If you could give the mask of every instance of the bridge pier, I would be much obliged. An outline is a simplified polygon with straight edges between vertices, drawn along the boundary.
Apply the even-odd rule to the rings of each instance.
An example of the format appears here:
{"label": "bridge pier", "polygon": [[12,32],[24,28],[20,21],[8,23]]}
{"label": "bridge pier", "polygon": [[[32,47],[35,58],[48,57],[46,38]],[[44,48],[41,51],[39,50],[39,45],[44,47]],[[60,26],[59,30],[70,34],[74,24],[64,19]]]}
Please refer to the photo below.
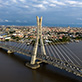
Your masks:
{"label": "bridge pier", "polygon": [[9,54],[14,53],[10,50],[8,50],[7,53]]}
{"label": "bridge pier", "polygon": [[36,69],[40,67],[40,64],[37,64],[37,62],[34,64],[30,64],[30,62],[28,62],[27,61],[26,66],[32,69]]}

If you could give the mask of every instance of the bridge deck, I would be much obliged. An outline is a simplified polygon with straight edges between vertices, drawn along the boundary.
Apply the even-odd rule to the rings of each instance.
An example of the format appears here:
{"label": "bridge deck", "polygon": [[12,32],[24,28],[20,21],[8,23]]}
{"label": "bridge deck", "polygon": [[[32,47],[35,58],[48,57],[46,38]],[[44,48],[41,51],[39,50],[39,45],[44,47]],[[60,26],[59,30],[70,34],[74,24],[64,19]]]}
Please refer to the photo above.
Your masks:
{"label": "bridge deck", "polygon": [[[61,69],[64,69],[69,72],[73,72],[71,73],[78,75],[76,76],[81,76],[82,78],[82,67],[77,65],[75,65],[71,63],[66,62],[66,61],[55,58],[56,57],[49,56],[45,55],[47,56],[40,54],[38,54],[37,57],[37,59],[42,61],[43,62],[50,64]],[[0,42],[0,48],[1,48],[12,51],[13,52],[19,53],[30,57],[32,56],[32,51],[30,51],[26,49],[23,48],[25,47],[17,47],[17,44],[16,46],[12,45],[4,44],[4,42]],[[24,46],[25,46],[25,45],[24,44]],[[31,53],[31,54],[30,55],[30,53]]]}

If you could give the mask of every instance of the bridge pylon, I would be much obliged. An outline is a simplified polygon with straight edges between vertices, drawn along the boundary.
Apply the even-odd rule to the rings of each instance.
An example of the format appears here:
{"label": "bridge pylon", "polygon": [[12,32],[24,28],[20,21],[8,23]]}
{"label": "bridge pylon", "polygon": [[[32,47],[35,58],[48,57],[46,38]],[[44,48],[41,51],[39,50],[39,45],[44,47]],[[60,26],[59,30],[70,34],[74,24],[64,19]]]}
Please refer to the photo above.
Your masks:
{"label": "bridge pylon", "polygon": [[[39,66],[36,65],[36,59],[38,47],[38,45],[41,46],[41,53],[42,55],[46,55],[45,49],[42,37],[42,18],[41,16],[40,20],[38,16],[36,16],[37,22],[37,36],[33,50],[33,52],[30,64],[32,65],[28,67],[34,68],[38,68]],[[39,43],[40,40],[40,45]],[[35,67],[30,67],[33,66]]]}
{"label": "bridge pylon", "polygon": [[[46,54],[45,49],[42,37],[42,18],[41,16],[40,20],[38,16],[36,16],[37,22],[37,36],[36,41],[34,46],[33,53],[31,60],[31,64],[35,64],[37,53],[38,45],[42,46],[41,47],[41,54],[47,55]],[[40,40],[40,45],[39,43]]]}

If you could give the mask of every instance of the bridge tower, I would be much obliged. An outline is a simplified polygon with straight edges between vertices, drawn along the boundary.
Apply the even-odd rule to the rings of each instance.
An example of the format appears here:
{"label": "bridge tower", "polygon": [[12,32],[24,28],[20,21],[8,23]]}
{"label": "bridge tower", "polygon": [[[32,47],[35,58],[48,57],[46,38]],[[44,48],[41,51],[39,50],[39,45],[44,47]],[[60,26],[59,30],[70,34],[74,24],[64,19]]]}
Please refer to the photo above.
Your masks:
{"label": "bridge tower", "polygon": [[40,40],[41,52],[42,54],[46,55],[46,54],[43,41],[42,36],[42,18],[41,16],[40,20],[38,16],[36,16],[37,20],[37,36],[35,44],[33,51],[32,59],[31,60],[31,64],[35,64],[35,63],[37,52],[39,40]]}
{"label": "bridge tower", "polygon": [[[36,16],[37,22],[37,36],[34,47],[32,57],[31,59],[30,66],[27,64],[27,66],[32,67],[30,68],[35,69],[39,67],[40,67],[40,65],[36,65],[36,59],[38,47],[39,44],[41,47],[41,54],[46,55],[45,49],[42,37],[42,18],[41,16],[40,20],[38,16]],[[40,40],[40,45],[39,43]]]}

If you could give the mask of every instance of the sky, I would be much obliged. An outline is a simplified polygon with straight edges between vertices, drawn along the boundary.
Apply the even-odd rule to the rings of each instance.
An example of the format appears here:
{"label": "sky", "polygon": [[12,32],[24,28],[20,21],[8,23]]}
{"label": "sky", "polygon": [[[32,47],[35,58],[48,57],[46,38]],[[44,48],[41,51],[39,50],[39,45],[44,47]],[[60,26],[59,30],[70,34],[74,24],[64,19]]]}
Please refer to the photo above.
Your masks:
{"label": "sky", "polygon": [[82,25],[82,0],[0,0],[0,22],[1,24],[4,23],[2,24],[7,23],[19,23],[17,24],[21,23],[25,23],[35,25],[36,23],[36,16],[43,17],[43,25],[48,25],[63,24],[75,24]]}

